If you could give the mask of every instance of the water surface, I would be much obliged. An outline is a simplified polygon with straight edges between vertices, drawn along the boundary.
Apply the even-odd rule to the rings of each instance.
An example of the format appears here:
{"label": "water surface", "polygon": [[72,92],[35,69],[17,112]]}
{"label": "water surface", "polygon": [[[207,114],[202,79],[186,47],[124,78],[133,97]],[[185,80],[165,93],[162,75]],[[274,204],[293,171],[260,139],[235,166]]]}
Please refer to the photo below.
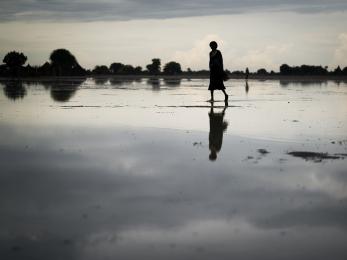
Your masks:
{"label": "water surface", "polygon": [[[228,81],[227,91],[231,93],[229,104],[225,107],[222,93],[217,93],[213,111],[209,102],[208,80],[102,79],[72,79],[17,82],[0,81],[0,254],[6,259],[256,259],[346,259],[347,225],[347,84],[334,82],[311,82],[249,81],[248,86],[241,80]],[[311,156],[293,156],[293,152],[310,152]]]}

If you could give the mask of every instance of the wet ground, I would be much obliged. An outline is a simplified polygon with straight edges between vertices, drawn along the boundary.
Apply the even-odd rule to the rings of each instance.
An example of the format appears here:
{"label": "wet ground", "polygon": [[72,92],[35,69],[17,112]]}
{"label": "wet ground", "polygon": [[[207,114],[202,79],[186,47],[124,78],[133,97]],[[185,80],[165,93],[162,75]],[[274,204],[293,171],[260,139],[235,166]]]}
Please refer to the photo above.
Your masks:
{"label": "wet ground", "polygon": [[1,259],[339,259],[347,259],[347,83],[330,82],[311,82],[250,81],[234,80],[227,82],[230,99],[226,107],[221,93],[216,93],[216,101],[212,106],[209,102],[208,80],[106,79],[75,79],[31,81],[22,82],[0,81],[0,251]]}

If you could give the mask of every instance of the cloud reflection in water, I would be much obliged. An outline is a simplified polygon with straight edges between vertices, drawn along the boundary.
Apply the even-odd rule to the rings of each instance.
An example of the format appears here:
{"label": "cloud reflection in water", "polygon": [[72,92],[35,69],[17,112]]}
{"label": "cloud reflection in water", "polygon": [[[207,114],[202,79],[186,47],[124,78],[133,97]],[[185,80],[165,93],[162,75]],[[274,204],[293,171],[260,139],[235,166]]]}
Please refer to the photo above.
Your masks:
{"label": "cloud reflection in water", "polygon": [[[10,127],[2,124],[0,128],[1,143],[0,154],[2,170],[0,176],[0,226],[0,250],[5,259],[20,259],[27,256],[34,256],[38,259],[115,259],[134,259],[163,256],[167,259],[190,259],[196,257],[203,259],[229,259],[233,257],[240,259],[277,259],[287,257],[325,259],[329,257],[342,260],[346,255],[343,244],[346,240],[346,196],[342,193],[338,183],[346,185],[346,178],[339,177],[345,168],[345,160],[317,166],[303,161],[278,163],[278,159],[287,156],[280,152],[286,149],[281,143],[272,143],[271,152],[255,164],[244,160],[250,151],[255,151],[262,143],[249,141],[242,143],[239,137],[226,136],[223,143],[223,152],[214,164],[207,159],[208,134],[199,132],[188,134],[183,131],[130,128],[90,129],[78,128],[73,131],[68,127],[39,129],[34,127],[15,131]],[[192,146],[194,140],[202,140],[202,147]],[[317,184],[322,181],[330,183],[329,189]],[[300,245],[304,248],[297,253],[290,249]],[[314,175],[315,183],[311,183]]]}

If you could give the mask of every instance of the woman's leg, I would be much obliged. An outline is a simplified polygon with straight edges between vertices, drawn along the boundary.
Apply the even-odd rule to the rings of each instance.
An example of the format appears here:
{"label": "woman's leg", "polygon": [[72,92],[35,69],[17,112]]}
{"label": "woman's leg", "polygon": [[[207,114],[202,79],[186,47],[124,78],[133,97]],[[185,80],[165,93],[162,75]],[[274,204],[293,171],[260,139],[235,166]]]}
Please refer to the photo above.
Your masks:
{"label": "woman's leg", "polygon": [[225,100],[227,101],[228,100],[228,96],[224,89],[221,91],[223,92],[225,96]]}
{"label": "woman's leg", "polygon": [[211,101],[215,100],[214,99],[214,95],[213,90],[210,90],[211,96]]}

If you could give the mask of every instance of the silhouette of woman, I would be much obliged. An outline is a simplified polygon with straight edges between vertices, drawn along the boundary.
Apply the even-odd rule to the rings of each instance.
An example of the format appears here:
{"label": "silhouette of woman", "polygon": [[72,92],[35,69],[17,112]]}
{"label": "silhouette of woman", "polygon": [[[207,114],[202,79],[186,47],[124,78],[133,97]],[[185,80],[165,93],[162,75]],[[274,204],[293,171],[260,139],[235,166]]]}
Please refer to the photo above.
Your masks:
{"label": "silhouette of woman", "polygon": [[211,94],[211,98],[210,101],[213,102],[214,98],[213,94],[214,90],[222,90],[225,96],[225,100],[227,103],[228,99],[228,96],[226,92],[225,93],[225,88],[223,80],[224,76],[223,60],[221,52],[217,49],[218,44],[214,41],[213,41],[209,44],[211,49],[211,51],[209,55],[210,57],[209,63],[210,73],[210,80],[209,89]]}
{"label": "silhouette of woman", "polygon": [[214,162],[217,158],[217,153],[221,150],[223,139],[223,135],[224,131],[226,131],[228,124],[224,119],[225,112],[227,107],[227,103],[226,102],[222,112],[218,113],[214,113],[214,108],[212,102],[211,107],[209,114],[210,127],[209,138],[209,146],[210,152],[209,159]]}

